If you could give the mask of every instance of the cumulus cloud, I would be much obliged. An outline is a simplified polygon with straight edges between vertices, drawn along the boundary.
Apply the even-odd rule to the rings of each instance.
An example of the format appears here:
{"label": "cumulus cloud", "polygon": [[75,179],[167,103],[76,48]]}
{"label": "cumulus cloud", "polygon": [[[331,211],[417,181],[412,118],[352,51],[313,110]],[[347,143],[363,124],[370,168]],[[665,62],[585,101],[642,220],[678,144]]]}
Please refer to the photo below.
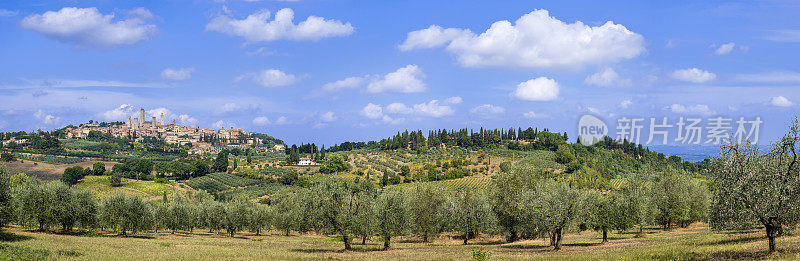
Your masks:
{"label": "cumulus cloud", "polygon": [[630,100],[622,100],[624,101],[620,102],[619,107],[623,108],[624,109],[628,108],[629,106],[633,104],[634,103]]}
{"label": "cumulus cloud", "polygon": [[773,97],[770,102],[771,105],[781,107],[789,107],[793,105],[793,102],[792,102],[785,97],[783,96],[776,96],[778,97]]}
{"label": "cumulus cloud", "polygon": [[131,45],[152,38],[157,32],[157,26],[145,22],[154,16],[146,9],[140,8],[129,11],[126,19],[114,21],[115,14],[102,14],[95,7],[87,8],[65,7],[58,11],[48,11],[42,14],[35,14],[25,17],[20,23],[21,27],[41,33],[48,37],[59,41],[72,43],[79,47],[88,47],[111,48],[123,45]]}
{"label": "cumulus cloud", "polygon": [[44,124],[49,125],[57,124],[60,120],[60,118],[52,115],[50,114],[44,113],[41,109],[34,113],[34,117],[39,120]]}
{"label": "cumulus cloud", "polygon": [[735,45],[736,47],[735,43],[731,42],[729,43],[723,44],[718,47],[715,52],[716,55],[724,55],[729,54],[732,50],[733,52]]}
{"label": "cumulus cloud", "polygon": [[276,69],[269,69],[254,73],[249,73],[241,75],[234,80],[238,81],[248,79],[264,87],[270,88],[275,87],[287,86],[292,85],[299,81],[299,77],[284,72]]}
{"label": "cumulus cloud", "polygon": [[328,111],[320,115],[320,120],[324,122],[332,122],[338,119],[335,115],[335,113],[331,111]]}
{"label": "cumulus cloud", "polygon": [[686,106],[679,104],[673,104],[667,107],[667,108],[673,112],[676,113],[684,113],[702,115],[706,115],[706,116],[714,114],[715,112],[710,109],[707,105],[697,104],[699,105]]}
{"label": "cumulus cloud", "polygon": [[363,85],[366,77],[350,77],[345,79],[336,81],[335,82],[327,83],[322,86],[322,89],[326,91],[337,91],[347,89],[353,89]]}
{"label": "cumulus cloud", "polygon": [[547,115],[533,112],[534,111],[530,111],[525,113],[524,112],[523,116],[530,119],[545,118],[547,117]]}
{"label": "cumulus cloud", "polygon": [[387,113],[402,114],[411,114],[413,111],[413,109],[409,107],[402,103],[391,103],[393,104],[389,104],[386,108]]}
{"label": "cumulus cloud", "polygon": [[544,77],[538,77],[540,78],[533,79],[520,83],[512,94],[515,97],[522,100],[533,101],[547,101],[556,99],[559,93],[560,87],[555,80]]}
{"label": "cumulus cloud", "polygon": [[572,68],[588,65],[604,64],[622,59],[634,58],[645,52],[644,37],[629,30],[625,26],[609,21],[600,26],[589,26],[579,21],[569,24],[552,17],[547,10],[540,9],[524,15],[512,23],[506,20],[494,22],[488,30],[478,35],[467,29],[450,28],[446,29],[433,25],[426,29],[410,32],[405,40],[398,48],[404,51],[415,49],[445,46],[445,50],[454,54],[461,65],[469,67],[500,66],[535,68],[567,67]]}
{"label": "cumulus cloud", "polygon": [[490,117],[498,114],[502,114],[505,113],[505,108],[498,106],[497,106],[490,104],[485,104],[474,107],[470,111],[470,113],[481,117]]}
{"label": "cumulus cloud", "polygon": [[401,68],[394,72],[389,73],[380,78],[370,82],[367,87],[367,92],[374,93],[392,92],[405,93],[412,93],[425,91],[426,86],[421,79],[425,77],[420,68],[416,65],[408,65],[402,68]]}
{"label": "cumulus cloud", "polygon": [[371,119],[380,119],[386,123],[389,118],[394,122],[405,119],[395,119],[391,117],[386,117],[386,114],[397,114],[414,115],[424,117],[429,117],[438,118],[455,114],[455,109],[451,105],[451,103],[442,103],[438,100],[432,100],[427,102],[416,104],[412,106],[408,106],[402,103],[394,103],[390,104],[384,108],[380,105],[371,103],[367,104],[360,112],[361,115]]}
{"label": "cumulus cloud", "polygon": [[383,115],[383,110],[381,106],[376,104],[370,103],[369,103],[361,110],[360,114],[368,118],[373,119],[377,119],[382,117]]}
{"label": "cumulus cloud", "polygon": [[269,10],[260,10],[250,15],[243,19],[236,19],[225,14],[218,15],[211,20],[206,26],[206,31],[213,31],[244,38],[248,42],[268,42],[282,40],[289,40],[302,41],[306,40],[315,41],[319,40],[323,38],[345,36],[352,34],[355,29],[350,23],[343,23],[337,20],[323,18],[316,16],[310,16],[304,21],[297,24],[293,23],[294,15],[293,9],[288,8],[284,8],[275,13],[274,20]]}
{"label": "cumulus cloud", "polygon": [[713,80],[717,77],[714,73],[696,68],[690,68],[688,69],[676,70],[672,73],[672,77],[677,80],[696,83],[703,83],[708,82]]}
{"label": "cumulus cloud", "polygon": [[258,117],[255,117],[252,121],[253,124],[257,126],[263,126],[271,124],[270,120],[266,117],[262,116]]}
{"label": "cumulus cloud", "polygon": [[620,77],[618,73],[614,70],[610,68],[607,68],[591,75],[584,80],[584,83],[588,85],[594,85],[598,86],[607,87],[617,86],[619,87],[630,86],[632,83],[631,79],[624,78]]}
{"label": "cumulus cloud", "polygon": [[161,72],[160,76],[161,78],[166,80],[181,81],[190,79],[192,76],[193,68],[184,68],[178,69],[166,68]]}
{"label": "cumulus cloud", "polygon": [[428,116],[437,118],[451,115],[455,113],[455,111],[452,107],[448,105],[444,105],[440,104],[438,100],[432,100],[426,103],[416,104],[413,107],[414,113],[424,116]]}
{"label": "cumulus cloud", "polygon": [[123,104],[118,107],[112,110],[106,111],[98,115],[102,120],[107,121],[127,121],[128,117],[134,114],[134,107],[128,104]]}

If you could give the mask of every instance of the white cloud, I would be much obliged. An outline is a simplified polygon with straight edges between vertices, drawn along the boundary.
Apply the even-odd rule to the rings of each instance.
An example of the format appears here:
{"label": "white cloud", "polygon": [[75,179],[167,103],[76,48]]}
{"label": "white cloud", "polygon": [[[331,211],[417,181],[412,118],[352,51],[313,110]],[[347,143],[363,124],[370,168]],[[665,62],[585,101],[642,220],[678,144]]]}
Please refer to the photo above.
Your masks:
{"label": "white cloud", "polygon": [[384,123],[386,123],[394,125],[401,124],[405,122],[405,118],[393,118],[387,115],[384,115],[381,120]]}
{"label": "white cloud", "polygon": [[372,104],[374,103],[370,103],[364,107],[361,111],[360,114],[368,118],[373,119],[377,119],[382,117],[383,115],[383,110],[380,105]]}
{"label": "white cloud", "polygon": [[413,107],[414,112],[419,115],[433,117],[437,118],[451,115],[455,113],[455,110],[451,106],[445,105],[440,105],[438,100],[432,100],[427,103],[415,104]]}
{"label": "white cloud", "polygon": [[270,120],[266,117],[262,116],[258,117],[255,117],[252,121],[253,124],[257,126],[263,126],[271,124]]}
{"label": "white cloud", "polygon": [[282,125],[287,124],[289,123],[287,118],[284,116],[280,116],[275,122],[276,125]]}
{"label": "white cloud", "polygon": [[453,96],[455,97],[451,97],[444,100],[445,103],[448,104],[457,105],[462,103],[463,101],[463,99],[459,96]]}
{"label": "white cloud", "polygon": [[87,47],[92,46],[102,48],[110,48],[122,45],[131,45],[141,41],[149,39],[157,33],[157,26],[144,22],[153,17],[149,11],[142,8],[129,11],[127,19],[114,21],[115,14],[102,15],[95,7],[87,8],[65,7],[58,11],[48,11],[43,14],[35,14],[25,17],[20,23],[22,28],[33,30],[59,41],[73,43],[79,47]]}
{"label": "white cloud", "polygon": [[389,104],[386,108],[387,113],[402,114],[411,114],[413,111],[413,109],[401,103],[391,103],[393,104]]}
{"label": "white cloud", "polygon": [[677,113],[685,113],[703,115],[711,115],[715,113],[715,112],[710,109],[707,105],[697,104],[699,105],[686,106],[679,104],[673,104],[667,107],[667,108],[671,110],[672,112]]}
{"label": "white cloud", "polygon": [[530,111],[525,113],[524,112],[523,116],[530,119],[545,118],[547,117],[547,115],[533,112],[534,111]]}
{"label": "white cloud", "polygon": [[184,68],[178,69],[166,68],[161,72],[160,77],[163,79],[177,81],[181,81],[190,79],[192,76],[193,68]]}
{"label": "white cloud", "polygon": [[421,92],[426,89],[426,85],[421,80],[425,77],[420,68],[416,65],[408,65],[397,70],[397,71],[389,73],[379,79],[374,80],[369,83],[367,87],[367,92],[374,93],[390,92],[409,93]]}
{"label": "white cloud", "polygon": [[440,103],[439,100],[432,100],[425,103],[416,104],[410,107],[400,103],[393,103],[385,107],[385,109],[379,105],[370,103],[363,108],[360,112],[361,115],[371,119],[382,119],[385,123],[389,118],[396,122],[401,119],[393,119],[389,116],[388,119],[384,113],[395,114],[411,114],[424,117],[431,117],[438,118],[451,115],[455,113],[455,110],[447,103]]}
{"label": "white cloud", "polygon": [[790,30],[786,29],[788,30],[775,30],[771,31],[769,35],[765,36],[764,38],[771,41],[782,42],[800,42],[800,30]]}
{"label": "white cloud", "polygon": [[326,112],[321,115],[320,116],[320,120],[322,120],[324,122],[330,122],[334,121],[338,119],[335,115],[335,113],[331,111],[327,111],[329,112]]}
{"label": "white cloud", "polygon": [[629,106],[633,104],[634,103],[630,100],[624,100],[619,104],[619,108],[620,107],[624,109],[627,109]]}
{"label": "white cloud", "polygon": [[736,81],[744,82],[765,83],[800,83],[800,72],[788,71],[773,71],[769,72],[750,74],[740,74],[733,77]]}
{"label": "white cloud", "polygon": [[186,114],[181,114],[178,116],[178,120],[181,124],[186,125],[192,125],[197,124],[198,120],[197,119]]}
{"label": "white cloud", "polygon": [[785,107],[789,107],[793,105],[793,102],[792,102],[785,97],[783,96],[776,96],[778,97],[773,97],[770,102],[770,104],[774,106]]}
{"label": "white cloud", "polygon": [[432,48],[442,46],[456,39],[475,36],[470,30],[453,28],[445,29],[436,25],[432,25],[428,28],[416,31],[409,32],[406,39],[398,48],[403,51],[413,50],[419,48]]}
{"label": "white cloud", "polygon": [[264,70],[257,73],[250,73],[242,75],[236,78],[236,81],[239,81],[243,79],[249,79],[258,84],[264,87],[270,88],[275,87],[288,86],[294,84],[299,81],[299,77],[284,72],[276,69],[267,69],[269,70]]}
{"label": "white cloud", "polygon": [[46,79],[42,80],[22,79],[24,83],[17,85],[0,85],[0,89],[27,89],[50,88],[102,87],[115,87],[138,88],[164,88],[169,86],[169,85],[158,83],[139,83],[108,80],[85,80],[63,79]]}
{"label": "white cloud", "polygon": [[478,35],[467,29],[450,28],[446,29],[434,25],[426,29],[410,32],[398,49],[405,50],[437,47],[446,45],[445,49],[454,54],[461,65],[471,67],[494,66],[504,66],[538,68],[567,67],[571,68],[608,63],[623,59],[633,58],[645,52],[644,39],[641,35],[628,30],[625,26],[608,21],[601,26],[589,26],[579,21],[569,24],[550,16],[549,11],[540,9],[524,15],[512,23],[506,20],[494,22],[489,29]]}
{"label": "white cloud", "polygon": [[470,113],[477,115],[481,117],[490,117],[494,115],[501,114],[505,113],[505,108],[498,106],[497,106],[490,104],[484,104],[475,107],[470,110]]}
{"label": "white cloud", "polygon": [[715,74],[707,71],[696,68],[690,68],[688,69],[676,70],[672,73],[672,77],[677,80],[698,83],[702,83],[711,81],[717,78]]}
{"label": "white cloud", "polygon": [[128,117],[134,114],[134,107],[128,104],[123,104],[118,107],[112,110],[107,111],[102,113],[98,115],[103,121],[127,121]]}
{"label": "white cloud", "polygon": [[0,9],[0,17],[6,17],[15,16],[20,12],[16,11],[13,11],[5,9]]}
{"label": "white cloud", "polygon": [[719,46],[720,47],[716,49],[715,54],[718,55],[725,55],[730,53],[734,49],[735,45],[735,43],[731,42],[729,43],[723,44]]}
{"label": "white cloud", "polygon": [[232,128],[236,127],[236,124],[233,122],[226,122],[222,120],[220,120],[212,124],[212,128],[216,129],[225,128]]}
{"label": "white cloud", "polygon": [[39,120],[43,123],[47,125],[52,125],[58,123],[61,119],[50,114],[44,113],[41,109],[34,113],[34,117]]}
{"label": "white cloud", "polygon": [[591,75],[584,80],[584,83],[588,85],[593,85],[605,87],[619,86],[620,87],[626,86],[630,86],[632,83],[631,79],[621,78],[618,73],[614,70],[610,68],[607,68],[602,71],[595,73]]}
{"label": "white cloud", "polygon": [[520,83],[512,94],[515,97],[522,100],[535,101],[547,101],[556,99],[558,96],[560,87],[555,80],[544,77],[538,77],[540,78],[533,79]]}
{"label": "white cloud", "polygon": [[276,12],[273,21],[269,10],[261,10],[254,13],[241,20],[236,19],[224,14],[214,17],[206,26],[206,31],[214,31],[230,35],[242,37],[248,42],[266,42],[282,40],[293,40],[300,41],[307,40],[316,41],[323,38],[345,36],[352,34],[355,29],[350,23],[343,23],[337,20],[330,19],[314,16],[310,16],[304,21],[297,24],[293,23],[294,14],[293,9],[285,8]]}
{"label": "white cloud", "polygon": [[322,86],[322,89],[326,91],[335,91],[347,89],[351,89],[356,88],[363,85],[366,77],[351,77],[331,83],[327,83]]}

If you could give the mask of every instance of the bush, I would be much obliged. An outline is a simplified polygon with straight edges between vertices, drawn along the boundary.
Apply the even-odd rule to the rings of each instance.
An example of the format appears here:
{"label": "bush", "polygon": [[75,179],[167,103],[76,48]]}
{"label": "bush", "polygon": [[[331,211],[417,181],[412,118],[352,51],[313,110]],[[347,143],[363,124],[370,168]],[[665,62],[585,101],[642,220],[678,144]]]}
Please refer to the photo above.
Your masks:
{"label": "bush", "polygon": [[0,161],[6,162],[10,162],[15,160],[15,156],[10,153],[4,153],[0,154]]}
{"label": "bush", "polygon": [[122,181],[122,174],[120,173],[113,173],[112,175],[108,177],[109,182],[111,186],[116,187],[118,187],[122,185],[121,183]]}

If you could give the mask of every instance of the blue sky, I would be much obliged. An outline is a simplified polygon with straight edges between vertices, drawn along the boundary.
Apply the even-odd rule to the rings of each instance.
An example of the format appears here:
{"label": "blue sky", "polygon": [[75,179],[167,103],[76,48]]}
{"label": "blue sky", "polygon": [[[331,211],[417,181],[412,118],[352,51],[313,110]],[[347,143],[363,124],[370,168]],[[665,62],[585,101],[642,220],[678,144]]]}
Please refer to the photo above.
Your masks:
{"label": "blue sky", "polygon": [[662,1],[313,1],[246,1],[3,1],[0,11],[0,131],[47,129],[94,120],[122,120],[142,106],[150,113],[166,112],[170,120],[207,127],[233,126],[274,135],[290,143],[311,142],[330,144],[350,140],[368,140],[386,137],[404,129],[462,128],[534,126],[576,134],[579,116],[588,113],[601,117],[613,129],[619,117],[668,117],[672,124],[680,117],[761,117],[760,142],[777,139],[800,109],[800,19],[800,3],[792,1]]}

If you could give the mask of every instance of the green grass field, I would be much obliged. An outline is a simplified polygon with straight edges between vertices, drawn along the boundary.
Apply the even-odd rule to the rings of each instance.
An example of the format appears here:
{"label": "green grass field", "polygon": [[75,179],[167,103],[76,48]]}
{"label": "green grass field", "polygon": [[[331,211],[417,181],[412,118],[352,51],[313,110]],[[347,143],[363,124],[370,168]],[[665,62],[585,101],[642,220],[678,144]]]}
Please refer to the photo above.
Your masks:
{"label": "green grass field", "polygon": [[552,251],[545,240],[529,240],[507,244],[498,236],[471,240],[469,245],[461,245],[459,240],[441,236],[431,243],[423,243],[416,237],[401,237],[393,240],[393,250],[379,251],[383,244],[376,238],[365,245],[354,244],[354,251],[342,251],[344,245],[335,238],[315,235],[300,235],[282,236],[275,232],[260,237],[245,233],[232,238],[197,231],[193,234],[179,233],[140,234],[134,237],[121,237],[110,234],[69,235],[35,232],[13,227],[0,234],[0,260],[46,260],[50,259],[77,260],[294,260],[321,259],[352,260],[470,260],[473,250],[482,249],[490,252],[490,260],[727,260],[731,259],[742,260],[764,259],[779,260],[796,260],[800,258],[800,236],[789,236],[778,239],[778,254],[767,254],[767,243],[761,232],[743,233],[710,233],[705,225],[694,228],[674,230],[669,232],[650,230],[645,238],[634,238],[634,233],[610,234],[610,243],[601,244],[598,233],[588,231],[578,234],[570,234],[565,237],[563,249],[557,252]]}

